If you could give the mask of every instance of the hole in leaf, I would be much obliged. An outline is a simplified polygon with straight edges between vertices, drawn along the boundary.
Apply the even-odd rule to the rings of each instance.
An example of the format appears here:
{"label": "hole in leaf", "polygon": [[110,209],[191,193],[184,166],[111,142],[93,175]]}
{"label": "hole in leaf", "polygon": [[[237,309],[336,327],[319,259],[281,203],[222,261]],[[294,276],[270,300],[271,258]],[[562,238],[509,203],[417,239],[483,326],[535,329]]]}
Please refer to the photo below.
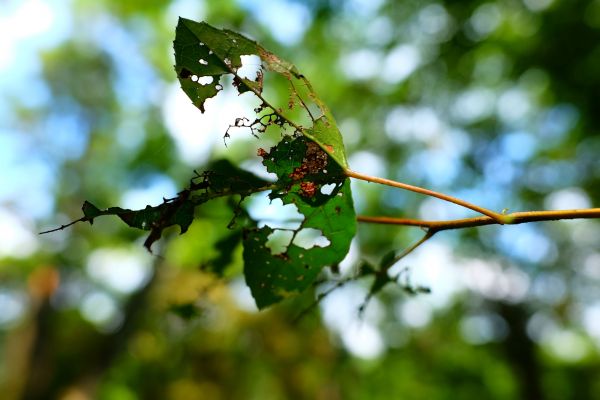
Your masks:
{"label": "hole in leaf", "polygon": [[312,102],[310,102],[307,104],[309,112],[316,118],[318,118],[325,114],[324,113],[322,109],[316,104]]}
{"label": "hole in leaf", "polygon": [[305,249],[309,249],[315,247],[326,247],[330,245],[330,241],[324,236],[320,230],[311,228],[304,228],[299,231],[294,239],[293,244],[294,244]]}
{"label": "hole in leaf", "polygon": [[197,79],[197,82],[202,85],[206,85],[211,84],[214,80],[215,79],[211,76],[204,76]]}
{"label": "hole in leaf", "polygon": [[276,230],[267,237],[266,247],[271,250],[271,254],[275,255],[284,253],[287,249],[292,239],[293,233],[292,231],[284,230]]}
{"label": "hole in leaf", "polygon": [[261,61],[260,57],[253,55],[242,55],[241,58],[242,66],[238,69],[237,73],[240,77],[245,79],[254,80],[258,77],[260,72],[262,68]]}
{"label": "hole in leaf", "polygon": [[197,82],[198,80],[198,76],[196,75],[192,75],[191,78],[192,81]]}
{"label": "hole in leaf", "polygon": [[332,183],[330,184],[328,184],[322,185],[320,190],[322,194],[327,195],[331,195],[335,188],[336,188],[336,184]]}
{"label": "hole in leaf", "polygon": [[221,84],[217,84],[216,86],[215,84],[215,88],[220,91],[221,90],[223,90],[223,86]]}
{"label": "hole in leaf", "polygon": [[271,200],[267,192],[263,192],[252,195],[247,201],[247,209],[252,219],[259,221],[259,226],[263,226],[267,224],[274,229],[285,229],[290,230],[299,228],[304,218],[303,214],[299,213],[297,206],[293,204],[283,204],[281,199],[275,199]]}
{"label": "hole in leaf", "polygon": [[203,59],[199,59],[199,61],[198,62],[203,65],[208,65],[208,61]]}

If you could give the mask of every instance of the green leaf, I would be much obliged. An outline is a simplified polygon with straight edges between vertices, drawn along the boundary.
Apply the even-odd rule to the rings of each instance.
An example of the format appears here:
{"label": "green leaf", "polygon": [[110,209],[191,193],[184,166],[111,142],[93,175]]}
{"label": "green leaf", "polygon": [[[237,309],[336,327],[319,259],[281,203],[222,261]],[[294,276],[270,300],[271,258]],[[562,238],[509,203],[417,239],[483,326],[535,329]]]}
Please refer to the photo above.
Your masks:
{"label": "green leaf", "polygon": [[[188,19],[180,18],[176,31],[176,38],[174,44],[176,64],[175,68],[182,88],[196,106],[203,112],[206,99],[216,96],[222,88],[220,81],[221,77],[228,74],[233,76],[233,83],[239,93],[252,92],[262,100],[264,107],[270,108],[298,131],[316,143],[338,163],[342,168],[347,169],[348,165],[342,138],[331,111],[317,95],[307,78],[299,72],[293,64],[281,59],[255,42],[235,32],[215,28],[204,22],[196,22]],[[309,127],[303,127],[282,114],[282,110],[270,105],[262,96],[263,69],[280,75],[290,81],[290,92],[308,112],[308,104],[313,103],[321,113],[314,116],[313,125]],[[236,75],[242,63],[240,58],[244,55],[256,55],[262,60],[261,70],[254,81]],[[281,119],[269,122],[281,124]],[[296,89],[303,88],[304,92],[300,94]]]}
{"label": "green leaf", "polygon": [[300,227],[294,232],[294,236],[303,229],[310,228],[320,231],[330,244],[323,247],[315,246],[308,249],[299,246],[292,241],[283,253],[273,254],[267,243],[269,236],[276,231],[269,227],[257,228],[246,230],[244,236],[244,271],[247,283],[259,308],[264,308],[294,294],[300,293],[312,284],[324,266],[337,264],[346,256],[356,229],[356,220],[349,181],[343,174],[338,164],[334,161],[313,142],[302,136],[292,138],[285,138],[264,157],[264,163],[269,171],[277,174],[281,185],[271,193],[271,198],[281,198],[284,204],[295,204],[304,219]]}
{"label": "green leaf", "polygon": [[317,119],[316,119],[312,128],[303,131],[304,135],[320,145],[320,147],[332,157],[339,165],[345,169],[348,169],[348,163],[346,158],[345,149],[341,135],[335,121],[332,116],[328,117],[324,115]]}
{"label": "green leaf", "polygon": [[233,231],[218,241],[216,243],[214,247],[218,254],[215,258],[210,261],[203,269],[212,272],[218,276],[224,276],[225,270],[233,260],[234,252],[236,248],[242,240],[242,231],[238,229]]}
{"label": "green leaf", "polygon": [[[203,113],[206,99],[213,97],[223,88],[219,81],[223,75],[230,74],[234,75],[237,70],[242,65],[241,56],[246,55],[258,54],[260,46],[255,42],[248,39],[241,35],[231,31],[217,29],[203,22],[199,23],[185,18],[180,18],[176,30],[176,37],[174,42],[175,58],[176,63],[175,68],[183,90]],[[242,92],[250,89],[249,80],[237,81],[242,87]],[[252,88],[259,89],[254,84]]]}
{"label": "green leaf", "polygon": [[99,209],[91,203],[87,201],[85,201],[82,207],[83,215],[84,213],[84,218],[88,219],[91,225],[93,223],[93,219],[98,216],[103,215],[101,210]]}
{"label": "green leaf", "polygon": [[157,206],[148,206],[140,210],[134,210],[117,207],[112,207],[102,210],[86,200],[82,207],[84,217],[74,222],[85,221],[92,223],[96,217],[107,215],[116,215],[130,227],[151,231],[143,245],[151,252],[151,245],[160,238],[164,229],[174,225],[179,225],[181,234],[186,232],[193,221],[195,207],[211,199],[224,196],[237,195],[244,197],[255,192],[265,190],[269,187],[269,182],[237,167],[227,160],[219,160],[210,164],[209,170],[197,175],[190,183],[189,188],[182,191],[175,198],[165,199],[163,203]]}
{"label": "green leaf", "polygon": [[222,159],[211,163],[208,167],[209,171],[203,175],[209,184],[210,191],[220,193],[228,191],[234,194],[248,194],[256,192],[260,188],[267,186],[269,182],[259,177],[232,164],[229,160]]}
{"label": "green leaf", "polygon": [[86,200],[82,208],[84,213],[84,219],[92,223],[94,218],[105,215],[115,215],[125,222],[128,226],[144,230],[149,230],[150,234],[143,245],[150,251],[152,244],[159,239],[164,229],[174,225],[179,225],[181,234],[185,233],[193,221],[194,215],[194,208],[200,202],[193,202],[188,199],[179,197],[172,201],[167,201],[157,206],[148,206],[141,210],[135,210],[125,209],[118,207],[111,207],[105,210],[101,210]]}

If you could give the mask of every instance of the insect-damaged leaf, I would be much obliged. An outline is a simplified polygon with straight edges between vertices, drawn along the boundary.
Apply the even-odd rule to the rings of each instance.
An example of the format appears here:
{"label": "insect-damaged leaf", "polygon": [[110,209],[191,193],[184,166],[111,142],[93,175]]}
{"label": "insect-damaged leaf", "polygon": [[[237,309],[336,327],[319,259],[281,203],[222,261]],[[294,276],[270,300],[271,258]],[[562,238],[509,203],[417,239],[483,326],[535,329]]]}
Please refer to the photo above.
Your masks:
{"label": "insect-damaged leaf", "polygon": [[179,225],[181,234],[186,232],[193,220],[195,206],[199,204],[179,197],[172,201],[167,201],[155,207],[149,206],[140,210],[133,210],[116,207],[111,207],[105,210],[101,210],[88,201],[84,202],[82,209],[84,213],[84,220],[93,223],[94,218],[106,215],[115,215],[125,222],[128,226],[144,230],[149,230],[150,234],[143,245],[149,250],[154,242],[159,239],[164,229],[170,226]]}
{"label": "insect-damaged leaf", "polygon": [[292,64],[287,65],[253,41],[235,32],[215,28],[204,22],[197,22],[180,17],[176,30],[174,45],[176,63],[175,68],[182,88],[198,108],[203,112],[206,99],[213,97],[222,89],[220,78],[224,75],[231,74],[234,78],[234,84],[241,94],[248,91],[262,92],[262,78],[260,74],[253,80],[238,76],[237,71],[242,65],[241,55],[258,55],[268,68],[290,74],[295,69]]}
{"label": "insect-damaged leaf", "polygon": [[218,254],[218,255],[208,262],[206,265],[202,266],[202,269],[213,273],[218,276],[223,276],[226,268],[233,261],[235,250],[242,240],[242,233],[240,229],[232,231],[215,243],[214,247]]}
{"label": "insect-damaged leaf", "polygon": [[345,150],[342,138],[335,121],[331,115],[328,116],[324,115],[315,120],[312,128],[303,130],[304,135],[320,145],[322,149],[328,153],[341,167],[348,168],[348,163],[346,157]]}
{"label": "insect-damaged leaf", "polygon": [[160,238],[164,229],[174,225],[179,225],[181,234],[185,233],[193,221],[195,207],[211,199],[224,196],[237,195],[244,197],[255,192],[264,190],[268,187],[269,182],[237,167],[226,160],[218,160],[209,165],[210,169],[196,176],[190,183],[189,188],[182,191],[174,198],[166,200],[158,206],[148,206],[140,210],[133,210],[116,207],[112,207],[102,210],[86,200],[82,207],[84,217],[74,222],[85,221],[92,223],[96,217],[107,215],[116,215],[130,227],[151,231],[143,246],[150,250],[152,244]]}
{"label": "insect-damaged leaf", "polygon": [[284,204],[295,204],[304,219],[296,233],[308,227],[320,231],[330,244],[322,247],[316,245],[308,249],[299,246],[292,241],[283,253],[275,254],[267,247],[267,241],[274,229],[267,227],[246,230],[244,236],[244,271],[247,283],[259,308],[263,308],[304,290],[310,286],[324,266],[337,264],[346,256],[356,229],[356,221],[349,181],[343,174],[341,168],[318,145],[302,136],[294,138],[285,138],[264,157],[264,163],[269,171],[277,174],[280,184],[279,189],[271,191],[271,198],[281,198]]}
{"label": "insect-damaged leaf", "polygon": [[[235,32],[215,28],[204,22],[197,22],[180,17],[176,32],[176,38],[174,44],[176,64],[175,68],[182,88],[195,105],[203,112],[206,99],[216,96],[222,88],[221,77],[230,74],[239,93],[251,92],[260,97],[265,107],[277,108],[266,103],[262,97],[263,69],[282,76],[289,81],[291,94],[299,99],[299,104],[308,111],[309,105],[314,105],[320,114],[314,115],[312,127],[305,127],[285,116],[284,119],[300,133],[306,136],[316,143],[344,169],[348,168],[343,141],[332,114],[326,105],[316,94],[307,78],[299,72],[293,64],[281,59],[255,42]],[[255,80],[247,79],[236,74],[242,65],[243,55],[257,55],[261,60],[261,67]],[[300,94],[295,88],[303,88],[304,92]],[[278,109],[277,113],[283,115],[283,110]]]}

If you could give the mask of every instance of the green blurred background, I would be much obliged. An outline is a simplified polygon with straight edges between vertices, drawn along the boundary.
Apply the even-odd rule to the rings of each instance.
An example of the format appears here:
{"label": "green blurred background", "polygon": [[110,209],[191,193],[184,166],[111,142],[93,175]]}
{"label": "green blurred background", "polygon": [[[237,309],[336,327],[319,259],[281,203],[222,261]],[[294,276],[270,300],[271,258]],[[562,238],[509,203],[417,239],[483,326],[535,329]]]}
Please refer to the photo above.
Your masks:
{"label": "green blurred background", "polygon": [[[144,235],[109,217],[40,237],[37,233],[80,217],[84,199],[97,205],[136,208],[157,204],[186,185],[193,171],[223,156],[253,171],[261,171],[256,149],[261,143],[246,132],[236,132],[225,147],[222,137],[229,123],[253,108],[247,99],[228,89],[209,102],[203,116],[180,91],[173,69],[172,42],[178,15],[242,32],[298,66],[333,111],[342,130],[353,169],[443,191],[492,209],[511,211],[591,207],[600,205],[600,0],[401,1],[397,0],[150,0],[2,0],[0,6],[0,398],[4,399],[513,399],[600,399],[600,225],[595,221],[567,221],[442,232],[391,271],[409,268],[411,283],[431,287],[430,295],[408,296],[398,287],[389,287],[370,302],[362,318],[357,314],[370,282],[354,282],[332,293],[312,312],[294,324],[293,319],[325,285],[294,301],[258,313],[241,276],[241,249],[236,250],[223,280],[201,269],[219,255],[214,243],[226,236],[231,213],[226,201],[202,206],[188,234],[171,231],[153,248],[160,258],[143,250]],[[354,196],[359,214],[445,219],[473,215],[458,207],[406,192],[355,181]],[[340,273],[347,277],[361,259],[376,260],[392,248],[403,249],[422,234],[418,229],[362,225]],[[257,219],[286,219],[295,213],[257,195],[244,203]]]}

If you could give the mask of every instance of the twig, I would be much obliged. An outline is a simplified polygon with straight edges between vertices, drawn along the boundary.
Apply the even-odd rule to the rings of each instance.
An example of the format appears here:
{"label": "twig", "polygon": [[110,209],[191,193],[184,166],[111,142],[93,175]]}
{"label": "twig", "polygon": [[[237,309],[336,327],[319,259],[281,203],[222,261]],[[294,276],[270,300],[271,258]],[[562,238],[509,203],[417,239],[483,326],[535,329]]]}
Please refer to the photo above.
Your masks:
{"label": "twig", "polygon": [[[386,217],[358,216],[357,220],[361,222],[422,227],[427,228],[435,233],[439,231],[491,225],[501,223],[491,217],[487,216],[461,219],[433,221],[413,219]],[[513,225],[532,222],[574,219],[591,219],[600,218],[600,208],[591,208],[589,209],[561,210],[539,211],[516,212],[504,215],[504,219],[503,224]]]}
{"label": "twig", "polygon": [[73,225],[79,222],[86,222],[91,220],[87,217],[83,217],[81,218],[73,221],[67,224],[61,225],[60,227],[44,231],[39,233],[40,235],[55,232],[60,230],[64,230],[64,229]]}
{"label": "twig", "polygon": [[427,230],[424,236],[412,245],[401,252],[384,265],[382,265],[382,270],[387,270],[396,263],[411,253],[428,240],[436,234],[437,230],[431,229],[427,229]]}
{"label": "twig", "polygon": [[509,223],[505,215],[501,214],[454,197],[427,189],[383,178],[371,176],[350,170],[351,169],[345,169],[345,174],[349,177],[362,180],[399,188],[434,197],[462,206],[485,215],[493,219],[496,223],[501,224]]}
{"label": "twig", "polygon": [[309,306],[304,309],[292,320],[292,324],[296,324],[307,315],[315,308],[330,294],[335,290],[340,288],[349,282],[358,279],[355,277],[349,277],[336,282],[332,287],[321,293],[317,297]]}

